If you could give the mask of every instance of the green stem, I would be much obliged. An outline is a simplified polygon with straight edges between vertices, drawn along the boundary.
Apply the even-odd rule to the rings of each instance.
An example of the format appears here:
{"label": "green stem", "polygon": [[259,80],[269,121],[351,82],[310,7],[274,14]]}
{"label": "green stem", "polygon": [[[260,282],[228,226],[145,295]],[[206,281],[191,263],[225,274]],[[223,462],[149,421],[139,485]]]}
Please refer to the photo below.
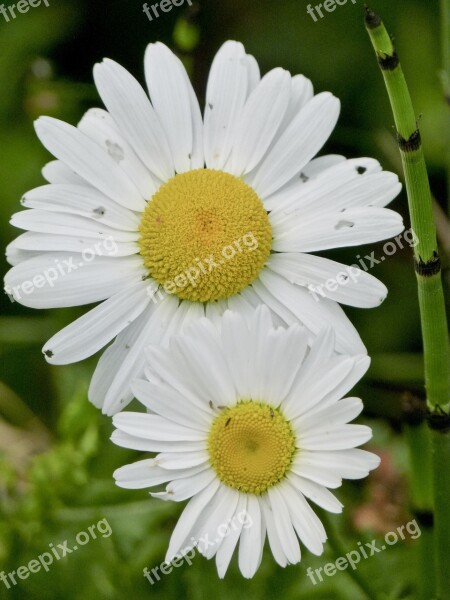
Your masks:
{"label": "green stem", "polygon": [[411,422],[406,427],[406,438],[408,442],[411,468],[410,473],[411,509],[420,526],[421,534],[417,548],[418,562],[416,571],[419,575],[417,600],[429,600],[434,597],[436,584],[433,537],[433,510],[432,477],[431,445],[430,434],[425,422],[415,423]]}
{"label": "green stem", "polygon": [[428,406],[433,410],[437,405],[446,407],[450,396],[449,359],[447,325],[442,285],[431,194],[424,156],[410,94],[396,53],[391,40],[381,20],[371,11],[366,12],[366,25],[382,71],[393,110],[406,182],[412,226],[418,238],[418,242],[414,249],[415,263],[419,290],[425,365],[425,377]]}
{"label": "green stem", "polygon": [[450,437],[445,424],[450,418],[447,412],[450,395],[450,359],[447,322],[441,276],[440,260],[437,249],[436,230],[433,214],[431,193],[419,130],[407,84],[391,39],[379,16],[367,8],[365,23],[381,69],[393,111],[404,172],[412,226],[419,240],[414,250],[414,261],[418,285],[425,367],[425,384],[432,428],[439,421],[439,434],[433,434],[433,446],[435,530],[435,543],[437,578],[437,597],[443,600],[450,587],[448,569],[446,563],[450,550],[450,524],[447,519],[447,513],[450,502],[450,470],[448,466],[450,459]]}
{"label": "green stem", "polygon": [[413,471],[410,482],[412,503],[413,512],[418,512],[423,513],[431,511],[433,506],[432,483],[431,443],[429,431],[425,423],[417,425],[407,425],[406,430],[406,438],[409,443],[410,453],[410,460],[413,466]]}
{"label": "green stem", "polygon": [[437,597],[435,596],[436,584],[436,571],[432,569],[435,567],[434,562],[434,539],[433,528],[425,527],[421,523],[421,534],[419,543],[417,549],[417,557],[416,561],[419,563],[416,568],[421,575],[417,590],[417,596],[411,596],[416,600],[433,600]]}
{"label": "green stem", "polygon": [[447,600],[450,589],[450,570],[449,566],[450,546],[450,521],[448,517],[448,513],[450,504],[450,476],[449,478],[450,436],[449,431],[434,430],[431,434],[432,440],[434,471],[434,506],[435,516],[434,520],[436,559],[437,575],[438,579],[437,590],[438,592],[436,598],[439,600]]}
{"label": "green stem", "polygon": [[[320,518],[325,526],[327,536],[327,540],[331,547],[336,558],[346,556],[348,550],[342,543],[340,537],[337,532],[334,523],[329,517],[329,513],[323,510],[320,510]],[[358,587],[363,594],[367,596],[368,600],[375,600],[380,597],[379,591],[372,587],[372,583],[363,576],[357,568],[355,569],[346,569],[346,572]]]}
{"label": "green stem", "polygon": [[425,376],[425,382],[427,394],[427,402],[431,411],[435,410],[439,407],[448,411],[448,405],[450,398],[449,373],[450,362],[447,323],[441,275],[440,271],[430,276],[424,276],[419,273],[417,275],[418,283],[419,303],[421,311],[423,344],[424,348]]}

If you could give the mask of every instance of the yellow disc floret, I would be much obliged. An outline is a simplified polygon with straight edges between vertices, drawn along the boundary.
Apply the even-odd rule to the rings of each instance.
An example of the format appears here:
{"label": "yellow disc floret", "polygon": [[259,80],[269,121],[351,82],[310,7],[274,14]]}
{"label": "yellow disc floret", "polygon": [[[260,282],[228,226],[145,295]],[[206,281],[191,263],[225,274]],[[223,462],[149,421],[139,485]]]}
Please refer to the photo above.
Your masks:
{"label": "yellow disc floret", "polygon": [[226,485],[245,493],[261,495],[284,478],[290,469],[296,450],[296,439],[290,424],[279,409],[266,404],[249,400],[243,400],[232,407],[223,409],[220,415],[214,419],[208,438],[208,451],[211,464],[220,480]]}
{"label": "yellow disc floret", "polygon": [[143,214],[140,227],[140,252],[151,277],[164,287],[165,291],[186,300],[205,302],[228,298],[243,290],[257,278],[270,254],[272,239],[272,231],[266,210],[256,192],[241,179],[225,172],[207,169],[199,169],[176,175],[161,187],[149,202]]}

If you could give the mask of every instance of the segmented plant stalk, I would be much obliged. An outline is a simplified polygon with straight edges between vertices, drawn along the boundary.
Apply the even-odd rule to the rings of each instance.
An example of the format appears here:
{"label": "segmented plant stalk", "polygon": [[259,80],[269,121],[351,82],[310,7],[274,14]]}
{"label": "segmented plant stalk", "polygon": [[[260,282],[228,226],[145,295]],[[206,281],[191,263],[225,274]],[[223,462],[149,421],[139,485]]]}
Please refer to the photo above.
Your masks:
{"label": "segmented plant stalk", "polygon": [[420,134],[410,95],[397,53],[380,17],[366,7],[365,23],[382,72],[393,111],[404,172],[412,226],[419,240],[414,250],[414,262],[418,285],[425,367],[425,383],[429,415],[428,422],[432,431],[434,511],[435,529],[434,527],[437,590],[436,597],[443,600],[450,589],[450,570],[447,563],[450,555],[450,521],[447,516],[450,505],[450,418],[448,412],[450,396],[450,360],[447,324],[441,276],[441,265],[437,248],[436,229],[433,216],[431,194]]}
{"label": "segmented plant stalk", "polygon": [[404,412],[406,424],[405,428],[409,449],[411,470],[410,479],[411,510],[420,528],[421,535],[416,545],[417,567],[416,573],[420,574],[417,592],[417,600],[429,600],[435,596],[436,583],[433,536],[433,497],[431,444],[430,433],[425,421],[425,412],[424,407],[418,399],[414,398],[408,404],[408,410]]}

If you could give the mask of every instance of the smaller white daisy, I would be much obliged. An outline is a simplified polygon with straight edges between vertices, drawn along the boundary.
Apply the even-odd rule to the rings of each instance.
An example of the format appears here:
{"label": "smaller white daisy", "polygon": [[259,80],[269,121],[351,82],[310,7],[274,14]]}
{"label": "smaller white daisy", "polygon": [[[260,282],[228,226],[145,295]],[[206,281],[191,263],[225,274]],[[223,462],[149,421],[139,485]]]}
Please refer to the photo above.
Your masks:
{"label": "smaller white daisy", "polygon": [[252,577],[260,565],[266,534],[275,560],[282,566],[298,563],[301,558],[299,539],[314,555],[321,555],[327,537],[322,523],[310,506],[308,499],[330,512],[341,513],[342,503],[327,489],[340,487],[343,478],[356,479],[367,476],[380,462],[377,455],[355,448],[371,439],[371,429],[363,425],[347,424],[364,408],[359,398],[342,398],[367,370],[370,360],[366,355],[351,356],[334,354],[333,330],[323,330],[309,348],[306,329],[296,324],[287,329],[274,327],[269,310],[262,306],[247,318],[228,310],[217,324],[203,318],[171,340],[168,350],[153,346],[148,349],[147,381],[138,380],[133,383],[133,392],[151,414],[128,412],[117,414],[113,419],[116,429],[111,438],[117,445],[137,450],[160,453],[153,457],[119,468],[114,474],[118,486],[134,489],[167,485],[165,490],[150,494],[164,500],[182,501],[191,498],[173,532],[166,557],[167,563],[194,547],[207,558],[215,556],[219,577],[224,576],[239,540],[238,566],[245,577]]}

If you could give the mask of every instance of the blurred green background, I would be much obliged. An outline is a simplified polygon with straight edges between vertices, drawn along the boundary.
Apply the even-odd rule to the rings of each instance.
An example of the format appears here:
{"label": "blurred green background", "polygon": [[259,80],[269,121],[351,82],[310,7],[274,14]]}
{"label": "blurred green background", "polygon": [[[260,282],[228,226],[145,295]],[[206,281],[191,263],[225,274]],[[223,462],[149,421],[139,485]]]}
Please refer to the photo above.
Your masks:
{"label": "blurred green background", "polygon": [[[134,492],[116,489],[111,474],[116,467],[139,458],[137,453],[117,448],[108,441],[113,425],[86,401],[87,386],[98,357],[67,367],[49,367],[41,353],[43,343],[87,308],[36,312],[10,302],[5,294],[0,299],[0,571],[11,572],[47,550],[50,543],[72,542],[78,532],[106,517],[114,533],[91,541],[85,547],[8,590],[0,580],[0,598],[23,599],[115,600],[121,598],[244,598],[333,599],[358,600],[366,597],[348,571],[340,572],[314,587],[306,575],[307,566],[319,567],[339,555],[339,549],[328,543],[325,556],[316,559],[305,550],[302,564],[280,570],[268,551],[254,580],[243,580],[234,561],[224,581],[218,581],[213,562],[197,557],[192,566],[184,565],[151,586],[142,574],[142,568],[160,565],[181,506],[149,499],[146,490]],[[120,62],[143,82],[143,54],[147,43],[160,39],[177,51],[186,64],[202,103],[210,61],[223,40],[239,39],[260,63],[262,73],[278,65],[311,78],[317,91],[330,90],[342,100],[340,123],[323,152],[375,157],[389,170],[400,172],[392,126],[393,121],[382,81],[363,23],[363,1],[349,2],[315,23],[307,13],[304,0],[208,0],[182,5],[150,23],[137,0],[50,0],[50,7],[37,7],[7,23],[0,14],[0,241],[3,248],[19,233],[8,224],[24,192],[44,183],[39,170],[50,158],[34,136],[33,120],[44,113],[76,124],[87,108],[101,105],[92,80],[92,65],[107,55]],[[346,482],[337,495],[345,504],[344,515],[330,517],[329,530],[340,534],[343,552],[355,549],[357,542],[379,537],[411,519],[407,451],[401,423],[401,405],[406,391],[422,395],[422,368],[419,317],[410,247],[406,247],[371,271],[389,287],[389,297],[378,310],[347,310],[374,358],[371,370],[357,391],[367,404],[363,419],[375,429],[371,447],[383,457],[382,467],[365,482]],[[393,32],[421,124],[433,191],[438,203],[445,209],[445,174],[446,114],[440,85],[439,2],[374,0],[373,5]],[[418,542],[405,540],[362,563],[357,571],[370,579],[382,598],[415,598],[414,575]],[[328,253],[334,258],[350,264],[372,251],[382,255],[382,245]],[[392,205],[408,222],[406,198],[403,192]],[[2,275],[9,268],[2,257]]]}

